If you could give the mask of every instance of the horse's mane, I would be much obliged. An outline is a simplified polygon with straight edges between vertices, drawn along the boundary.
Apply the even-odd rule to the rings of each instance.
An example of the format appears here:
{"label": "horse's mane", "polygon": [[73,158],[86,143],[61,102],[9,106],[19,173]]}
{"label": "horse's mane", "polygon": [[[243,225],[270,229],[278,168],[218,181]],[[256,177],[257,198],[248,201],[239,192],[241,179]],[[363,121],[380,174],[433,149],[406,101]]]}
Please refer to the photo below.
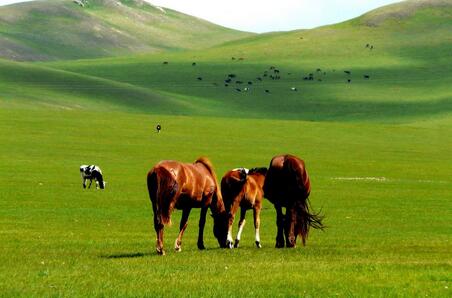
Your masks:
{"label": "horse's mane", "polygon": [[215,207],[216,211],[214,212],[222,212],[223,209],[224,211],[224,206],[223,199],[221,193],[220,188],[217,181],[217,177],[212,164],[208,158],[206,157],[200,157],[193,163],[195,164],[199,163],[203,165],[204,165],[213,178],[216,188],[215,195],[213,198],[212,203]]}
{"label": "horse's mane", "polygon": [[266,174],[268,170],[266,167],[254,167],[256,168],[251,168],[248,173],[249,174],[260,173],[258,174],[266,175]]}
{"label": "horse's mane", "polygon": [[214,179],[215,181],[216,186],[217,184],[217,179],[216,174],[213,168],[213,166],[209,159],[206,157],[200,157],[193,163],[199,163],[205,166]]}

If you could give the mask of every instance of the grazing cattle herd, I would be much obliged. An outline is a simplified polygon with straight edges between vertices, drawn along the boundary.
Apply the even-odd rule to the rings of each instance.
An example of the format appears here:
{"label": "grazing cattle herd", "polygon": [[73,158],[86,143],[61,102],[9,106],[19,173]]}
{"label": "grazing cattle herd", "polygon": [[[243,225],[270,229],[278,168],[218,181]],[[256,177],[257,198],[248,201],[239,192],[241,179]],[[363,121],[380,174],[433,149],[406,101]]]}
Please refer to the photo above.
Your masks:
{"label": "grazing cattle herd", "polygon": [[[276,248],[295,247],[298,235],[301,239],[304,246],[311,228],[324,230],[323,218],[320,214],[311,211],[309,197],[311,189],[310,180],[303,160],[295,156],[287,154],[273,157],[268,168],[260,167],[250,169],[238,168],[226,172],[221,181],[221,188],[218,184],[216,174],[210,161],[205,157],[198,158],[194,163],[186,163],[170,160],[163,160],[156,164],[147,174],[147,186],[154,217],[154,227],[156,234],[156,250],[159,255],[164,255],[164,226],[171,223],[171,214],[174,209],[182,210],[179,233],[174,245],[175,251],[180,252],[182,248],[182,238],[187,226],[190,213],[193,208],[201,208],[197,246],[201,250],[205,249],[203,238],[207,214],[209,209],[213,218],[213,233],[221,248],[238,248],[245,223],[246,210],[252,209],[253,213],[255,232],[255,243],[257,248],[261,248],[260,233],[260,214],[264,197],[268,199],[275,207],[277,218],[277,225]],[[86,186],[86,181],[90,179],[89,189],[94,179],[97,188],[105,189],[102,172],[97,165],[81,165],[80,170],[84,189]],[[232,236],[232,227],[236,213],[240,208],[240,219],[238,223],[238,232],[234,242]],[[285,215],[282,208],[286,210]]]}

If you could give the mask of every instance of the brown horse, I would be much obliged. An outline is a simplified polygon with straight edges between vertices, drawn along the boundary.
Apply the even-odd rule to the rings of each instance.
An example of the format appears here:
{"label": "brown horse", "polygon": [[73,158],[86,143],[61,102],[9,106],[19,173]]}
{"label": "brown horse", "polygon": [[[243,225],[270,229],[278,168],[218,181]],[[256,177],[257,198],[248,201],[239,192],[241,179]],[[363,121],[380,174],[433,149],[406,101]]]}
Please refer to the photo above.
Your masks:
{"label": "brown horse", "polygon": [[266,168],[254,168],[250,170],[243,168],[239,168],[227,172],[222,179],[221,184],[221,189],[226,208],[229,212],[229,224],[227,242],[227,246],[231,249],[233,244],[232,235],[232,227],[236,213],[239,207],[241,208],[240,220],[238,226],[239,229],[235,240],[234,247],[238,248],[241,236],[245,223],[245,217],[247,209],[253,209],[255,233],[255,243],[258,248],[261,248],[259,231],[260,223],[260,213],[262,206],[263,194],[263,187],[267,170]]}
{"label": "brown horse", "polygon": [[207,158],[203,157],[197,160],[192,164],[182,163],[175,161],[161,161],[150,170],[147,176],[147,183],[149,194],[152,204],[154,216],[154,227],[157,234],[156,250],[158,254],[164,255],[163,242],[163,233],[164,225],[169,224],[171,213],[174,208],[179,209],[183,211],[180,225],[180,231],[178,237],[175,242],[175,251],[181,251],[181,247],[182,237],[188,223],[188,218],[192,208],[201,208],[201,213],[199,223],[199,231],[197,244],[199,249],[204,249],[203,234],[208,208],[210,207],[214,221],[214,235],[217,239],[221,247],[226,247],[227,227],[228,217],[224,205],[220,190],[218,186],[216,175],[210,162]]}
{"label": "brown horse", "polygon": [[[287,247],[295,247],[297,235],[301,235],[303,245],[305,245],[309,232],[310,227],[318,229],[324,229],[322,222],[323,217],[310,211],[309,195],[311,190],[310,180],[306,170],[304,161],[297,157],[292,155],[281,155],[273,157],[271,161],[266,177],[263,189],[268,200],[273,203],[277,212],[277,228],[276,247],[280,248],[284,247],[284,236]],[[286,215],[282,214],[282,207],[286,207]]]}

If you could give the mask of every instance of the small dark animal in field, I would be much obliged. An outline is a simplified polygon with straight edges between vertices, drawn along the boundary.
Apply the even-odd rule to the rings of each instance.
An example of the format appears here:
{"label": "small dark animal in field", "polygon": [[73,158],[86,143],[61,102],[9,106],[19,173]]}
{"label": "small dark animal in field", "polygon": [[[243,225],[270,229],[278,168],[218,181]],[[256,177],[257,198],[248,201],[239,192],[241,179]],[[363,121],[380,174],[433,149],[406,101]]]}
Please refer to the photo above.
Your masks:
{"label": "small dark animal in field", "polygon": [[[255,233],[255,243],[257,248],[261,248],[259,231],[260,227],[260,215],[264,193],[263,192],[263,187],[267,170],[266,168],[254,168],[250,170],[243,168],[239,168],[227,172],[223,177],[221,181],[221,190],[226,209],[229,214],[229,218],[227,242],[226,244],[230,249],[234,245],[235,249],[238,247],[245,223],[246,210],[253,209]],[[237,236],[233,244],[232,231],[232,227],[235,216],[239,208],[241,210]]]}
{"label": "small dark animal in field", "polygon": [[198,78],[196,79],[200,81],[204,79],[202,77],[198,77]]}
{"label": "small dark animal in field", "polygon": [[313,77],[315,75],[313,73],[309,73],[309,77]]}
{"label": "small dark animal in field", "polygon": [[298,91],[296,87],[291,87],[291,91]]}
{"label": "small dark animal in field", "polygon": [[277,69],[274,69],[274,73],[279,74],[281,72]]}
{"label": "small dark animal in field", "polygon": [[81,165],[80,168],[80,173],[82,181],[83,188],[85,189],[87,180],[91,181],[90,182],[88,188],[90,188],[92,184],[93,180],[94,180],[96,185],[96,189],[104,189],[106,183],[103,179],[102,171],[101,170],[98,166],[94,165]]}
{"label": "small dark animal in field", "polygon": [[164,61],[163,64],[166,65],[168,64],[168,61]]}
{"label": "small dark animal in field", "polygon": [[265,73],[264,72],[263,77],[267,77],[268,75],[269,74]]}
{"label": "small dark animal in field", "polygon": [[270,93],[270,90],[266,89],[265,91],[266,93]]}
{"label": "small dark animal in field", "polygon": [[[291,247],[295,247],[297,236],[301,236],[303,245],[305,245],[309,232],[310,228],[324,229],[322,222],[323,217],[311,211],[310,208],[309,197],[311,189],[310,180],[303,160],[293,155],[279,155],[272,158],[267,172],[263,189],[265,196],[275,207],[277,214],[277,227],[276,248]],[[286,213],[284,216],[282,208],[286,207]]]}
{"label": "small dark animal in field", "polygon": [[236,58],[235,57],[231,57],[231,60],[235,60]]}
{"label": "small dark animal in field", "polygon": [[370,76],[368,75],[364,75],[364,77],[363,75],[364,79],[370,79]]}
{"label": "small dark animal in field", "polygon": [[230,86],[228,84],[224,84],[225,88],[226,87]]}
{"label": "small dark animal in field", "polygon": [[273,70],[275,69],[275,66],[269,66],[271,67],[268,69]]}
{"label": "small dark animal in field", "polygon": [[236,74],[228,74],[228,77],[231,78],[235,78],[236,76]]}
{"label": "small dark animal in field", "polygon": [[243,82],[241,81],[236,81],[236,84],[243,84]]}
{"label": "small dark animal in field", "polygon": [[370,44],[366,44],[366,48],[369,48]]}
{"label": "small dark animal in field", "polygon": [[158,123],[156,126],[156,132],[159,133],[160,133],[160,132],[162,128],[160,124]]}
{"label": "small dark animal in field", "polygon": [[200,250],[205,249],[203,238],[207,212],[210,207],[214,222],[214,235],[217,239],[220,246],[225,249],[226,245],[229,217],[225,208],[215,172],[211,163],[207,158],[201,157],[192,164],[168,160],[161,161],[150,170],[147,175],[147,185],[154,215],[154,227],[157,235],[156,250],[159,255],[165,255],[163,244],[164,226],[170,223],[171,214],[174,208],[182,210],[182,217],[180,223],[180,231],[175,243],[174,247],[177,252],[181,251],[181,245],[184,232],[187,227],[189,214],[193,208],[201,208],[201,213],[199,223],[199,231],[197,245]]}
{"label": "small dark animal in field", "polygon": [[193,61],[192,66],[196,66],[197,65],[195,61],[194,63]]}
{"label": "small dark animal in field", "polygon": [[346,73],[348,75],[352,74],[350,73],[352,72],[347,70],[343,72]]}
{"label": "small dark animal in field", "polygon": [[348,79],[347,82],[350,83],[351,83],[351,79]]}
{"label": "small dark animal in field", "polygon": [[241,56],[238,60],[242,61],[243,60],[245,59],[242,57]]}
{"label": "small dark animal in field", "polygon": [[319,68],[315,71],[320,72],[321,72],[321,69]]}
{"label": "small dark animal in field", "polygon": [[231,81],[230,77],[229,79],[227,79],[226,78],[225,83],[230,83]]}
{"label": "small dark animal in field", "polygon": [[248,81],[248,85],[252,85],[253,83],[254,82]]}
{"label": "small dark animal in field", "polygon": [[309,78],[308,77],[304,77],[303,80],[309,80]]}
{"label": "small dark animal in field", "polygon": [[241,92],[241,89],[240,88],[236,88],[236,91]]}
{"label": "small dark animal in field", "polygon": [[262,78],[260,77],[255,78],[259,81],[262,81]]}
{"label": "small dark animal in field", "polygon": [[374,48],[373,44],[370,48],[372,51]]}

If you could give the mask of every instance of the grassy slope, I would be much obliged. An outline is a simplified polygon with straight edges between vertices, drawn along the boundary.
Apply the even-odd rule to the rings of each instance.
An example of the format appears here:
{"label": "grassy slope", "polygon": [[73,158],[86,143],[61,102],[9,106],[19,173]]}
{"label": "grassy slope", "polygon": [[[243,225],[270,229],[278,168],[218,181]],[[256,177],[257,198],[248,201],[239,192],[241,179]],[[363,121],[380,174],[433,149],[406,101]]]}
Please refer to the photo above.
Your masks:
{"label": "grassy slope", "polygon": [[[452,118],[450,114],[450,55],[446,50],[449,42],[444,28],[449,28],[448,10],[426,9],[397,24],[385,23],[378,27],[358,26],[364,18],[331,27],[258,37],[208,51],[55,64],[24,64],[0,62],[0,241],[3,252],[0,256],[0,296],[188,296],[326,296],[422,296],[449,297],[451,285],[451,177]],[[266,166],[272,156],[282,152],[290,152],[305,158],[313,185],[311,199],[316,211],[322,206],[328,228],[324,234],[314,230],[306,247],[289,250],[274,250],[275,213],[266,200],[262,214],[261,236],[264,247],[260,250],[254,249],[251,212],[243,235],[242,248],[230,251],[219,250],[212,235],[210,218],[206,230],[206,251],[196,251],[197,212],[192,213],[180,255],[170,250],[176,235],[180,212],[174,212],[173,226],[166,229],[165,244],[169,254],[163,258],[155,256],[151,209],[145,189],[145,172],[160,159],[193,160],[201,154],[211,157],[219,177],[228,169],[239,166]],[[298,75],[318,68],[331,69],[323,82],[300,82],[298,95],[286,90],[299,81],[285,78],[277,82],[268,82],[245,95],[219,89],[210,85],[231,71],[250,79],[272,64]],[[82,163],[97,163],[102,167],[109,183],[106,192],[82,191],[77,168]],[[341,69],[353,70],[353,85],[346,85]],[[439,19],[443,21],[428,32],[424,24]],[[346,180],[355,177],[385,177],[381,180]],[[368,41],[376,46],[374,53],[362,50]],[[162,134],[153,133],[156,122],[164,124]],[[359,74],[369,72],[372,81],[359,80]],[[270,86],[272,93],[265,98],[261,89]],[[231,61],[230,56],[245,57],[244,62]],[[198,115],[223,115],[231,118],[202,117]],[[195,80],[200,74],[206,79],[201,82]],[[307,58],[297,59],[299,50]],[[190,65],[194,59],[199,62],[195,68]],[[162,66],[163,59],[170,61],[170,65]],[[176,113],[190,116],[163,115]],[[261,119],[246,119],[250,115]]]}
{"label": "grassy slope", "polygon": [[170,50],[197,49],[207,47],[250,35],[250,34],[233,30],[216,25],[200,19],[167,9],[163,12],[155,7],[139,0],[130,1],[100,0],[92,0],[83,8],[69,0],[57,0],[55,1],[36,1],[0,7],[0,57],[16,60],[44,60],[88,58],[121,55],[140,52],[157,52]]}
{"label": "grassy slope", "polygon": [[[50,66],[127,83],[141,87],[189,96],[210,115],[319,120],[374,120],[383,121],[406,120],[445,114],[452,110],[450,95],[452,60],[450,50],[452,43],[448,33],[452,30],[452,6],[428,6],[419,8],[407,18],[393,19],[390,14],[383,22],[378,15],[379,24],[369,25],[373,13],[344,23],[312,30],[259,36],[203,51],[112,59],[80,61],[76,63],[56,63]],[[251,80],[255,83],[247,93],[238,93],[234,88],[222,86],[227,73],[235,73],[244,82]],[[282,79],[278,81],[265,80],[262,84],[256,80],[272,64],[281,70]],[[315,72],[320,67],[326,74],[315,74],[323,82],[306,82],[301,79],[309,73]],[[352,83],[348,84],[343,70],[351,70]],[[374,50],[365,49],[367,42],[375,46]],[[292,86],[298,87],[299,92],[289,92]],[[244,57],[243,61],[231,60],[231,57]],[[190,65],[192,61],[199,62],[195,68]],[[164,60],[170,61],[170,65],[161,65]],[[370,80],[363,79],[364,74],[370,75]],[[266,94],[263,89],[269,89],[272,94]],[[204,81],[196,80],[199,75]],[[176,107],[174,113],[181,112]]]}

